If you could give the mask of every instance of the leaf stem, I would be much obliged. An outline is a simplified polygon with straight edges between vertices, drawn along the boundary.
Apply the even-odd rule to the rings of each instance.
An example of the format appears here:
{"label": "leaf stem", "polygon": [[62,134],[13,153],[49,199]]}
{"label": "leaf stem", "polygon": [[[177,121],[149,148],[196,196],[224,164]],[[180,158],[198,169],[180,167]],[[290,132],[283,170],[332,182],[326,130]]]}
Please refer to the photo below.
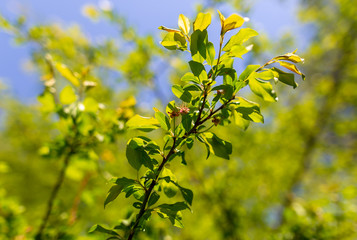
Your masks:
{"label": "leaf stem", "polygon": [[36,234],[35,237],[36,240],[41,240],[42,238],[43,232],[47,224],[52,211],[54,202],[56,198],[60,188],[64,180],[66,170],[69,164],[71,158],[74,153],[74,149],[71,149],[67,154],[64,159],[64,162],[59,174],[56,182],[52,191],[49,199],[47,205],[46,211],[44,216],[43,217],[42,222],[39,229]]}
{"label": "leaf stem", "polygon": [[157,183],[162,170],[165,165],[169,159],[175,151],[176,145],[176,137],[173,137],[173,144],[168,154],[164,157],[163,156],[163,160],[160,165],[157,171],[155,178],[151,183],[148,189],[145,193],[144,199],[138,215],[137,215],[135,223],[131,229],[128,239],[128,240],[132,240],[133,238],[140,221],[147,209],[146,208],[147,203],[152,192],[154,188]]}

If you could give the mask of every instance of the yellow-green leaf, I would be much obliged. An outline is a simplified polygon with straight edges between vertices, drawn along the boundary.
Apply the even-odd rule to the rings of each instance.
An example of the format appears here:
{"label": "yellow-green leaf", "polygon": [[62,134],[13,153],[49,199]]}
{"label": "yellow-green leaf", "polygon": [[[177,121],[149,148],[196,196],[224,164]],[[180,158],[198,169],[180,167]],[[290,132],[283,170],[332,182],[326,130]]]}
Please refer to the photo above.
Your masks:
{"label": "yellow-green leaf", "polygon": [[231,30],[241,27],[244,23],[244,19],[240,16],[236,14],[233,14],[226,19],[224,21],[223,33],[225,33]]}
{"label": "yellow-green leaf", "polygon": [[293,64],[286,62],[282,61],[278,61],[279,64],[283,67],[287,68],[287,69],[296,73],[300,75],[302,75],[302,74],[298,68]]}
{"label": "yellow-green leaf", "polygon": [[128,128],[141,130],[144,131],[150,131],[159,128],[159,124],[158,120],[152,117],[143,117],[137,114],[127,121],[126,125]]}
{"label": "yellow-green leaf", "polygon": [[197,16],[197,17],[193,24],[193,30],[200,30],[202,31],[206,29],[210,25],[211,21],[211,15],[209,13],[203,14],[205,13],[199,13]]}
{"label": "yellow-green leaf", "polygon": [[157,29],[163,30],[169,32],[173,32],[180,33],[181,35],[181,31],[176,29],[168,28],[164,26],[161,26]]}
{"label": "yellow-green leaf", "polygon": [[221,23],[222,31],[224,27],[225,18],[222,13],[218,10],[217,11],[219,14],[220,19]]}
{"label": "yellow-green leaf", "polygon": [[179,27],[185,35],[188,35],[190,30],[190,22],[188,18],[182,14],[179,15],[178,24]]}
{"label": "yellow-green leaf", "polygon": [[70,104],[76,101],[77,99],[77,95],[76,95],[74,90],[70,85],[66,85],[68,86],[64,87],[60,94],[60,102],[63,104]]}
{"label": "yellow-green leaf", "polygon": [[73,85],[78,87],[80,84],[79,80],[77,78],[67,66],[61,63],[56,62],[55,65],[56,68],[61,75],[73,84]]}

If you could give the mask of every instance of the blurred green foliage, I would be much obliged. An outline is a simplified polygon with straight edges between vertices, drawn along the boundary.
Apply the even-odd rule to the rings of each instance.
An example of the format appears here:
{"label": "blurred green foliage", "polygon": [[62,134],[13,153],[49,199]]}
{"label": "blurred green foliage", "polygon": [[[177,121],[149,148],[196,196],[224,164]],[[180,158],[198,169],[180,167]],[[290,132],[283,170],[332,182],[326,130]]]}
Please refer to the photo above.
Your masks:
{"label": "blurred green foliage", "polygon": [[[299,91],[278,88],[280,98],[288,101],[262,105],[261,110],[265,118],[265,125],[258,124],[244,132],[233,127],[220,128],[219,135],[233,143],[233,152],[230,161],[213,157],[206,161],[205,149],[195,145],[186,155],[187,167],[182,168],[179,161],[170,164],[181,186],[190,186],[194,193],[193,213],[183,212],[184,228],[179,230],[169,223],[153,216],[144,234],[137,235],[140,239],[357,239],[357,187],[356,183],[357,137],[357,70],[357,6],[348,0],[305,1],[300,2],[299,18],[312,34],[306,51],[302,55],[307,60],[303,67],[308,84],[301,84]],[[119,224],[133,216],[130,203],[122,195],[104,211],[103,205],[111,176],[136,175],[136,171],[131,169],[125,160],[126,141],[136,133],[121,127],[134,113],[144,113],[148,110],[137,108],[134,98],[144,88],[152,89],[160,97],[155,80],[161,73],[153,65],[171,69],[169,73],[172,83],[177,83],[187,70],[180,57],[170,56],[154,43],[154,36],[140,36],[122,17],[111,11],[98,9],[94,6],[88,6],[86,13],[94,19],[105,18],[118,28],[121,45],[114,39],[108,39],[100,43],[93,43],[83,34],[78,26],[41,25],[27,26],[24,17],[10,22],[1,17],[0,26],[15,37],[17,44],[35,43],[31,46],[31,60],[44,84],[44,97],[51,97],[51,71],[45,56],[49,54],[53,61],[66,65],[71,72],[82,74],[89,68],[86,78],[88,90],[80,100],[93,99],[100,106],[86,108],[103,112],[99,120],[86,117],[80,121],[94,123],[106,133],[112,132],[114,122],[116,127],[115,138],[105,133],[106,139],[88,147],[85,153],[76,153],[68,167],[62,186],[54,203],[53,210],[46,229],[47,239],[103,239],[102,235],[88,234],[89,228],[99,222],[111,226]],[[21,103],[1,90],[0,107],[5,114],[0,134],[0,239],[31,239],[37,231],[46,208],[47,202],[63,163],[61,140],[70,135],[71,123],[57,115],[48,113],[56,104],[45,106],[39,102],[33,105]],[[291,51],[290,41],[283,40],[281,44],[267,41],[257,42],[254,57],[267,60],[264,51],[272,51],[276,54]],[[68,85],[79,95],[79,89],[55,68],[56,90],[58,94]],[[249,11],[248,1],[228,1],[240,12]],[[161,133],[149,133],[160,145],[163,141]],[[116,89],[112,83],[127,82],[127,89]],[[207,1],[206,7],[211,7],[220,1]],[[82,127],[82,134],[91,133],[90,129]],[[92,106],[93,100],[87,100],[87,106]],[[60,149],[54,154],[50,149]]]}

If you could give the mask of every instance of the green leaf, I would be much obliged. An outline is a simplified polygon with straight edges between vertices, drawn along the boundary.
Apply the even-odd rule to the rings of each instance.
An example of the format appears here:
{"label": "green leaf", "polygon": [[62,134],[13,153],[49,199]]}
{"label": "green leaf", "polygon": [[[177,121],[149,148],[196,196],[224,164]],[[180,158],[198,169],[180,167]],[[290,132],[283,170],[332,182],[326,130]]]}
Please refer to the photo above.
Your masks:
{"label": "green leaf", "polygon": [[182,202],[178,202],[174,204],[165,204],[159,205],[157,210],[156,211],[159,216],[165,219],[169,219],[172,224],[177,227],[182,228],[183,228],[182,217],[181,211],[189,208],[186,203]]}
{"label": "green leaf", "polygon": [[240,45],[242,44],[251,38],[258,35],[258,34],[255,30],[248,28],[242,28],[244,29],[240,29],[240,31],[236,34],[230,38],[230,39],[223,48],[223,51],[227,51],[226,52],[230,51],[233,46]]}
{"label": "green leaf", "polygon": [[163,188],[164,194],[169,198],[171,198],[175,196],[177,192],[177,187],[171,182],[169,182],[163,181],[161,184]]}
{"label": "green leaf", "polygon": [[189,81],[195,83],[200,84],[200,82],[198,78],[199,77],[194,76],[193,73],[189,72],[185,74],[181,79],[181,81],[185,81],[183,82]]}
{"label": "green leaf", "polygon": [[211,22],[211,15],[209,13],[203,14],[205,13],[198,13],[196,19],[193,24],[193,29],[194,31],[199,30],[203,31],[204,29],[205,31],[210,24]]}
{"label": "green leaf", "polygon": [[71,86],[67,85],[68,86],[64,87],[60,93],[59,99],[60,97],[60,102],[63,104],[70,104],[76,101],[77,99],[77,95],[76,95],[74,90]]}
{"label": "green leaf", "polygon": [[292,86],[294,88],[295,88],[299,85],[295,82],[294,78],[294,74],[288,73],[281,70],[277,68],[273,67],[272,70],[275,71],[278,76],[277,77],[278,80],[283,83]]}
{"label": "green leaf", "polygon": [[176,97],[180,99],[185,102],[190,102],[192,98],[192,94],[191,96],[190,92],[186,91],[179,85],[173,85],[172,87],[172,91]]}
{"label": "green leaf", "polygon": [[264,119],[260,112],[260,108],[259,104],[253,102],[248,100],[241,97],[237,97],[239,98],[236,98],[235,103],[239,103],[239,105],[235,109],[241,117],[245,119],[250,121],[264,123]]}
{"label": "green leaf", "polygon": [[178,50],[183,50],[187,49],[187,43],[185,38],[182,34],[175,32],[168,32],[164,38],[161,43],[164,47],[170,50],[175,50],[180,49]]}
{"label": "green leaf", "polygon": [[167,131],[170,129],[170,122],[168,117],[163,113],[158,110],[154,110],[156,111],[155,113],[155,117],[158,121],[161,127],[162,128]]}
{"label": "green leaf", "polygon": [[278,61],[279,64],[283,67],[284,67],[289,70],[297,74],[301,75],[302,79],[305,80],[305,76],[294,64],[287,62],[282,61]]}
{"label": "green leaf", "polygon": [[100,233],[104,233],[117,236],[119,238],[117,239],[122,239],[118,233],[111,229],[105,228],[100,225],[96,224],[89,229],[89,233],[100,232]]}
{"label": "green leaf", "polygon": [[236,111],[232,111],[232,115],[234,124],[236,124],[236,125],[244,130],[246,130],[248,127],[250,123],[250,121],[243,118],[241,114],[240,114]]}
{"label": "green leaf", "polygon": [[235,45],[235,47],[234,45],[228,53],[229,58],[230,57],[234,57],[243,59],[242,56],[252,50],[253,45],[250,45],[246,47],[242,45]]}
{"label": "green leaf", "polygon": [[249,80],[249,86],[253,93],[262,98],[266,101],[271,102],[276,102],[278,99],[275,91],[274,91],[270,82],[263,81],[255,78],[253,77],[252,76]]}
{"label": "green leaf", "polygon": [[258,65],[248,65],[245,70],[241,73],[239,77],[239,81],[245,81],[249,79],[252,73],[253,74],[260,66]]}
{"label": "green leaf", "polygon": [[115,180],[115,184],[111,187],[107,195],[106,199],[104,203],[104,207],[105,209],[106,205],[116,199],[123,189],[128,187],[129,186],[136,184],[135,180],[129,179],[124,177],[122,178],[118,178]]}
{"label": "green leaf", "polygon": [[85,108],[85,111],[88,112],[96,113],[98,111],[99,107],[98,103],[95,99],[88,97],[84,99],[83,104]]}
{"label": "green leaf", "polygon": [[153,205],[159,200],[160,196],[159,194],[158,194],[154,191],[151,195],[148,201],[148,207],[152,206]]}
{"label": "green leaf", "polygon": [[159,124],[158,120],[154,118],[144,117],[141,116],[136,114],[132,118],[127,121],[126,126],[130,129],[135,129],[140,130],[146,132],[154,130],[158,128],[159,128]]}
{"label": "green leaf", "polygon": [[55,67],[61,75],[65,78],[75,86],[78,87],[80,84],[79,80],[78,80],[69,68],[65,65],[61,63],[56,62],[54,65]]}
{"label": "green leaf", "polygon": [[207,56],[206,55],[207,49],[206,51],[206,46],[208,41],[207,34],[207,30],[202,30],[204,31],[198,30],[196,30],[191,36],[190,49],[192,57],[193,60],[197,62],[203,63]]}
{"label": "green leaf", "polygon": [[208,79],[206,71],[203,64],[195,61],[190,61],[189,64],[191,70],[194,76],[198,77],[200,81],[203,81]]}
{"label": "green leaf", "polygon": [[140,168],[142,164],[143,164],[147,167],[152,170],[153,168],[153,164],[150,157],[148,155],[144,149],[140,144],[140,138],[134,138],[130,140],[129,139],[126,150],[126,156],[129,163],[132,167],[138,171]]}
{"label": "green leaf", "polygon": [[206,133],[202,133],[201,135],[208,146],[210,152],[219,157],[229,160],[230,158],[229,156],[232,152],[232,144],[219,138],[214,134],[210,132],[204,132]]}
{"label": "green leaf", "polygon": [[175,184],[180,190],[183,197],[187,203],[191,206],[192,206],[193,196],[193,192],[189,189],[183,187],[176,183]]}
{"label": "green leaf", "polygon": [[207,55],[206,53],[207,58],[206,59],[208,64],[211,66],[214,64],[215,56],[215,49],[213,43],[209,42],[207,45]]}
{"label": "green leaf", "polygon": [[55,102],[54,97],[50,92],[46,91],[42,94],[43,95],[38,96],[38,101],[42,104],[41,106],[41,110],[45,112],[54,112],[56,110],[56,106]]}

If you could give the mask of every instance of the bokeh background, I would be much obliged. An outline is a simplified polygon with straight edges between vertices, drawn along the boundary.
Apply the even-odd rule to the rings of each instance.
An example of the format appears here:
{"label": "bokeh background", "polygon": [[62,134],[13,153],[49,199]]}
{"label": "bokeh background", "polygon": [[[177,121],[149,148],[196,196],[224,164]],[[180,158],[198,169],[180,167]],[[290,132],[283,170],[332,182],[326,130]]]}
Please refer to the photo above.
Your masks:
{"label": "bokeh background", "polygon": [[[219,130],[219,134],[233,143],[233,155],[230,161],[212,157],[205,161],[204,146],[196,146],[186,154],[187,166],[173,162],[171,167],[182,185],[191,187],[194,193],[193,213],[184,212],[184,229],[178,229],[158,217],[153,217],[146,232],[139,235],[138,239],[333,239],[357,239],[357,108],[357,2],[344,0],[264,0],[248,1],[241,0],[161,1],[86,1],[2,0],[0,6],[0,239],[31,239],[41,221],[48,197],[62,165],[61,158],[47,153],[48,147],[60,136],[63,127],[56,117],[47,113],[38,97],[43,92],[46,69],[44,58],[48,53],[72,69],[79,69],[90,64],[94,70],[90,78],[98,84],[91,94],[110,109],[123,123],[135,113],[148,116],[153,115],[152,107],[162,108],[173,98],[169,85],[179,82],[181,77],[188,69],[186,54],[168,51],[159,45],[161,34],[157,26],[176,27],[178,15],[182,13],[192,19],[201,11],[213,13],[214,18],[208,32],[215,44],[219,41],[219,23],[216,8],[227,16],[235,12],[250,19],[248,26],[258,31],[260,35],[254,39],[254,49],[244,60],[236,62],[239,73],[249,64],[263,64],[274,56],[298,49],[298,54],[306,59],[301,68],[307,77],[305,82],[298,80],[299,87],[295,89],[277,87],[280,101],[276,103],[264,103],[258,99],[251,98],[261,103],[265,124],[252,124],[247,131],[231,126]],[[137,174],[128,166],[125,156],[125,143],[135,132],[120,129],[114,139],[95,146],[87,156],[77,156],[67,170],[65,180],[57,198],[47,231],[48,239],[105,239],[102,235],[88,234],[88,229],[96,223],[111,226],[130,215],[130,201],[121,196],[104,210],[103,203],[112,177]],[[163,136],[156,133],[151,137],[159,139]]]}

